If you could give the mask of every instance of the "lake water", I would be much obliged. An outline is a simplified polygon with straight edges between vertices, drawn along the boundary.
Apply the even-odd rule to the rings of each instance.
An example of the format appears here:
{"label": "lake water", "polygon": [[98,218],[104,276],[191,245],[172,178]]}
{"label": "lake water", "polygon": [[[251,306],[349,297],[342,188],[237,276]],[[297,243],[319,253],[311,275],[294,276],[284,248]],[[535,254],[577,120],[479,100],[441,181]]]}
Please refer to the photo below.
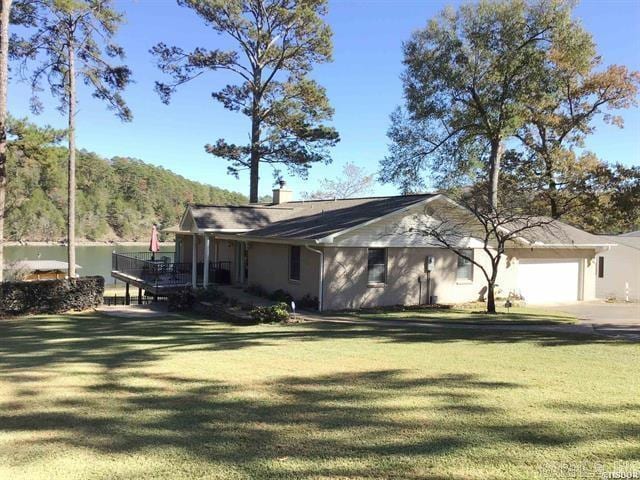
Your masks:
{"label": "lake water", "polygon": [[[112,262],[111,255],[114,250],[117,252],[142,252],[148,250],[148,246],[145,244],[136,246],[113,246],[109,245],[99,246],[80,246],[76,247],[76,264],[83,267],[76,272],[81,276],[100,275],[104,277],[107,284],[112,284],[116,281],[110,276]],[[5,264],[20,260],[52,260],[67,261],[67,250],[65,246],[59,246],[5,246],[4,250],[5,260]],[[160,251],[174,251],[174,245],[162,245]]]}

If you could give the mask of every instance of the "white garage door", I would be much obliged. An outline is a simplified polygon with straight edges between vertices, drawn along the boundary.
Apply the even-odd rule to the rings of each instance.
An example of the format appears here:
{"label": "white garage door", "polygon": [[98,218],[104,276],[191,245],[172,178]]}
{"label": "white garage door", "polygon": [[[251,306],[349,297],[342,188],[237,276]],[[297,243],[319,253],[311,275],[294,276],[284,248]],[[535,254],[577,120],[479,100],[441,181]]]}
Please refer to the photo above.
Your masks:
{"label": "white garage door", "polygon": [[561,302],[570,302],[578,300],[579,274],[579,260],[538,259],[535,260],[520,260],[518,268],[518,288],[527,303],[535,304]]}

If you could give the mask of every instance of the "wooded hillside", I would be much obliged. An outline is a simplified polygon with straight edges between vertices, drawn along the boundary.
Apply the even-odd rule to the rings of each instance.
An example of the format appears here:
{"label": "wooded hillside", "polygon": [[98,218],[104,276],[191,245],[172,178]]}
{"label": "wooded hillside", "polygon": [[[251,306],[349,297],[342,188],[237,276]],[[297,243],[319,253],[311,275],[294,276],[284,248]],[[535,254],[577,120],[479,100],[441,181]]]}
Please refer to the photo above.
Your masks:
{"label": "wooded hillside", "polygon": [[[118,240],[123,241],[147,240],[153,223],[166,227],[177,223],[187,202],[233,204],[246,203],[246,197],[238,193],[189,180],[166,169],[126,157],[102,158],[98,154],[82,150],[77,153],[77,218],[76,231],[79,239],[94,241]],[[67,149],[56,145],[63,133],[51,129],[37,127],[24,121],[12,120],[8,165],[8,208],[5,226],[7,241],[59,241],[65,239]]]}

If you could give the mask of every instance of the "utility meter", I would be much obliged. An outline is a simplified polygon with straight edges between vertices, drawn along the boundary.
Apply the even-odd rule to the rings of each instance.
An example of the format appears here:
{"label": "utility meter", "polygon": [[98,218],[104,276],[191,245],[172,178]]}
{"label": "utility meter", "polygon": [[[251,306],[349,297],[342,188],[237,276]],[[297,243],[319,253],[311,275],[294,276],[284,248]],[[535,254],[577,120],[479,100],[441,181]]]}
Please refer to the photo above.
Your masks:
{"label": "utility meter", "polygon": [[435,264],[435,257],[431,256],[427,256],[425,260],[425,272],[430,272],[434,270]]}

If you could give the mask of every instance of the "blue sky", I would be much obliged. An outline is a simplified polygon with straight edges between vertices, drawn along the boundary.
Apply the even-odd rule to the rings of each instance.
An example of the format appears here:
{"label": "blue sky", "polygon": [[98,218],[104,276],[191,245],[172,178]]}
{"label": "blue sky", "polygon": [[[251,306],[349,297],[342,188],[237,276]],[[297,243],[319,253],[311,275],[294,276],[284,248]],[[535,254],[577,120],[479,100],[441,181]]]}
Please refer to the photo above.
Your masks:
{"label": "blue sky", "polygon": [[[127,90],[126,97],[134,113],[133,123],[123,123],[85,91],[81,90],[78,118],[78,146],[108,157],[119,155],[134,157],[172,170],[188,178],[248,194],[248,179],[246,173],[237,180],[226,174],[226,162],[205,153],[203,146],[221,137],[230,141],[243,142],[248,138],[248,118],[225,110],[211,98],[210,93],[226,83],[228,76],[212,73],[182,88],[169,106],[163,105],[153,90],[154,81],[161,78],[148,51],[151,46],[160,41],[189,48],[197,45],[212,47],[229,45],[225,39],[206,27],[191,10],[179,7],[172,0],[117,0],[117,7],[127,15],[127,22],[117,37],[127,52],[127,62],[133,70],[136,83]],[[331,0],[327,20],[334,32],[334,62],[318,66],[312,75],[326,88],[335,113],[334,124],[341,136],[341,142],[332,152],[333,164],[314,166],[307,181],[286,177],[295,192],[313,190],[320,178],[339,176],[343,165],[351,161],[373,172],[388,148],[386,135],[390,112],[402,102],[401,82],[401,43],[444,7],[457,2],[428,0]],[[640,71],[640,0],[583,0],[574,13],[593,35],[606,64],[618,63]],[[598,123],[596,133],[587,141],[587,147],[607,162],[620,162],[630,165],[640,165],[640,108],[623,112],[626,123],[624,130]],[[28,105],[30,93],[26,85],[13,81],[9,93],[9,109],[14,116],[30,116]],[[45,112],[33,120],[63,128],[66,122],[56,109],[56,103],[45,95]],[[272,186],[271,171],[265,166],[261,173],[260,194],[270,193]],[[376,184],[373,194],[396,194],[395,187]]]}

